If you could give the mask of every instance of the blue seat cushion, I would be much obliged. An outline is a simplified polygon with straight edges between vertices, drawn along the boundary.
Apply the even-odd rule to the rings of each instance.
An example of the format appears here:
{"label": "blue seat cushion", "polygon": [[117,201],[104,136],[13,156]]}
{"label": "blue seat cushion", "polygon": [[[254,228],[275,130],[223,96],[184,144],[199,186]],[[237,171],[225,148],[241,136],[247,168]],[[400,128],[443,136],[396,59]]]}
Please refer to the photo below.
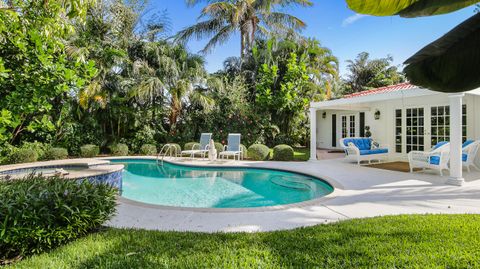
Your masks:
{"label": "blue seat cushion", "polygon": [[469,145],[475,141],[472,140],[467,140],[462,144],[462,148],[463,148]]}
{"label": "blue seat cushion", "polygon": [[440,163],[440,156],[431,156],[429,161],[431,165],[432,164],[435,165],[439,165]]}
{"label": "blue seat cushion", "polygon": [[366,155],[383,154],[388,153],[388,149],[379,148],[377,149],[372,149],[364,150],[360,150],[360,155]]}
{"label": "blue seat cushion", "polygon": [[354,144],[359,150],[370,150],[371,148],[372,139],[370,138],[347,138],[343,140],[345,146],[349,146],[348,145],[350,142]]}
{"label": "blue seat cushion", "polygon": [[465,162],[467,161],[468,155],[465,153],[463,153],[462,156],[462,161]]}
{"label": "blue seat cushion", "polygon": [[447,141],[440,141],[442,142],[438,142],[432,149],[433,150],[435,150],[448,143]]}

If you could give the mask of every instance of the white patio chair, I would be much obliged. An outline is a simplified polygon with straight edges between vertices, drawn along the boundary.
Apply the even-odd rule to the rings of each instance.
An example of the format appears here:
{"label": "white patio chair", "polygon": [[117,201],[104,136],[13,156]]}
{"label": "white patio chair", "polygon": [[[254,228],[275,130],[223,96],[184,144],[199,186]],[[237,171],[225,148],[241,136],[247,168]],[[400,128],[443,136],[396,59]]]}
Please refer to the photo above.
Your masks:
{"label": "white patio chair", "polygon": [[463,167],[466,167],[468,172],[470,172],[470,168],[471,166],[478,170],[480,170],[476,165],[475,162],[474,162],[480,145],[480,141],[467,140],[467,141],[463,143],[462,148],[462,163]]}
{"label": "white patio chair", "polygon": [[450,151],[450,146],[449,142],[439,142],[433,147],[431,151],[427,152],[421,151],[412,151],[408,153],[408,157],[410,169],[410,172],[413,172],[414,168],[430,169],[439,171],[441,176],[443,176],[443,170],[449,170],[448,164],[450,156],[449,149]]}
{"label": "white patio chair", "polygon": [[241,138],[241,134],[229,134],[228,137],[227,145],[224,146],[224,151],[219,153],[219,157],[222,158],[226,157],[233,156],[233,157],[235,161],[235,157],[238,157],[238,160],[243,159],[243,154],[241,150],[240,142]]}
{"label": "white patio chair", "polygon": [[200,143],[193,146],[191,150],[185,150],[181,152],[182,156],[184,154],[189,155],[192,159],[197,155],[201,155],[204,159],[207,152],[208,154],[209,148],[209,143],[211,139],[212,135],[212,133],[202,133],[200,139]]}

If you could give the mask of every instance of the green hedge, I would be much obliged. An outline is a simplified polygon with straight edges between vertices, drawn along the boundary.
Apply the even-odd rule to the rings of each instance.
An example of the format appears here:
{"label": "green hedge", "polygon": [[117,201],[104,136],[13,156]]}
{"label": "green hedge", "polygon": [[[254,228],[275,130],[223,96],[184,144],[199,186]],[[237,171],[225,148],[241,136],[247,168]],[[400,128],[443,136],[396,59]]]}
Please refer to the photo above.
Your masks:
{"label": "green hedge", "polygon": [[217,154],[221,152],[223,152],[224,148],[224,145],[218,142],[216,142],[214,143],[215,147],[216,151],[217,149]]}
{"label": "green hedge", "polygon": [[56,147],[48,149],[45,153],[45,159],[48,160],[58,160],[67,159],[68,157],[68,150],[64,148]]}
{"label": "green hedge", "polygon": [[115,210],[115,195],[117,191],[111,186],[104,184],[93,184],[85,180],[66,180],[60,177],[46,177],[31,175],[23,179],[0,180],[0,251],[0,260],[23,256],[42,252],[84,235],[103,224],[111,217]]}
{"label": "green hedge", "polygon": [[149,156],[153,155],[157,155],[157,149],[155,145],[151,144],[145,144],[141,146],[140,150],[140,154]]}
{"label": "green hedge", "polygon": [[260,161],[268,160],[269,158],[270,153],[270,149],[266,146],[262,144],[252,144],[248,149],[248,157],[253,160]]}
{"label": "green hedge", "polygon": [[196,149],[201,149],[199,148],[200,144],[201,143],[193,142],[187,142],[189,143],[185,143],[184,148],[184,150],[192,150],[195,145]]}
{"label": "green hedge", "polygon": [[117,143],[119,144],[115,144],[111,146],[110,145],[111,154],[114,156],[128,156],[129,150],[129,149],[127,145],[122,143]]}
{"label": "green hedge", "polygon": [[38,159],[39,160],[45,160],[46,158],[45,153],[52,147],[48,144],[46,144],[39,142],[35,142],[37,141],[33,142],[23,142],[21,146],[22,149],[29,149],[33,150],[37,153]]}
{"label": "green hedge", "polygon": [[293,161],[294,159],[294,151],[292,147],[288,145],[282,144],[283,145],[278,145],[273,148],[273,160],[280,161]]}
{"label": "green hedge", "polygon": [[80,156],[85,158],[89,158],[96,157],[100,152],[99,147],[95,145],[88,144],[81,147],[80,148]]}
{"label": "green hedge", "polygon": [[38,159],[38,153],[34,149],[28,148],[14,148],[13,151],[8,158],[8,163],[16,164],[17,163],[23,163],[36,162]]}

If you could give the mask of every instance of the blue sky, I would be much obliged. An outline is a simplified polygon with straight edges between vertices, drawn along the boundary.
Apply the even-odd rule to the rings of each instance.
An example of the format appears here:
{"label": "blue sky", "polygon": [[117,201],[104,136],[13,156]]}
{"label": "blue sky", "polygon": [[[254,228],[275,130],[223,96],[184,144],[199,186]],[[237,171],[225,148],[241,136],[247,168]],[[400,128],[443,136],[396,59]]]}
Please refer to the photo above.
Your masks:
{"label": "blue sky", "polygon": [[[344,0],[314,0],[314,6],[310,8],[303,8],[299,7],[289,8],[286,11],[299,17],[307,23],[307,28],[303,31],[303,35],[317,38],[325,46],[331,49],[334,55],[339,58],[341,75],[345,75],[346,60],[353,59],[362,51],[366,51],[376,58],[389,55],[393,56],[395,65],[401,65],[403,61],[423,47],[441,36],[454,27],[474,14],[474,8],[470,7],[450,14],[423,18],[406,19],[398,17],[377,17],[357,15],[348,8]],[[195,23],[202,7],[203,3],[193,7],[187,7],[184,0],[151,0],[147,9],[150,12],[166,10],[171,22],[171,34]],[[224,60],[230,56],[238,56],[240,51],[239,36],[233,36],[227,43],[217,47],[209,54],[205,56],[208,71],[214,72],[221,68]],[[189,49],[194,52],[201,50],[208,40],[199,41],[193,40],[187,44]]]}

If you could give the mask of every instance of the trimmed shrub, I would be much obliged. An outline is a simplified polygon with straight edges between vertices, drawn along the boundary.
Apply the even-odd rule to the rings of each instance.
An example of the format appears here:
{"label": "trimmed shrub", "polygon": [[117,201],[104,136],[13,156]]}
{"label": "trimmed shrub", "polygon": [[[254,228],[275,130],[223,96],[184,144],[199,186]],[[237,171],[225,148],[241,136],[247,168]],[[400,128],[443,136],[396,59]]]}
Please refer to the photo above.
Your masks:
{"label": "trimmed shrub", "polygon": [[80,156],[86,158],[90,158],[95,157],[100,154],[100,150],[98,146],[90,144],[88,144],[81,147],[80,148]]}
{"label": "trimmed shrub", "polygon": [[28,148],[15,148],[12,152],[8,158],[8,162],[14,164],[19,163],[23,163],[36,162],[38,159],[38,153],[34,149]]}
{"label": "trimmed shrub", "polygon": [[192,150],[195,145],[196,149],[199,149],[200,143],[194,142],[189,142],[184,145],[184,150]]}
{"label": "trimmed shrub", "polygon": [[114,156],[128,156],[129,150],[128,146],[127,145],[122,143],[118,143],[111,146],[110,147],[111,154]]}
{"label": "trimmed shrub", "polygon": [[262,144],[252,144],[248,149],[248,157],[253,160],[260,161],[268,160],[269,158],[270,153],[270,149],[266,146]]}
{"label": "trimmed shrub", "polygon": [[240,148],[243,155],[243,158],[248,158],[248,150],[246,146],[242,144],[240,144]]}
{"label": "trimmed shrub", "polygon": [[273,160],[280,161],[293,161],[294,159],[294,151],[292,147],[288,145],[282,144],[283,145],[278,145],[273,148]]}
{"label": "trimmed shrub", "polygon": [[24,149],[29,149],[34,150],[37,154],[38,158],[36,159],[41,160],[47,159],[46,158],[45,153],[52,147],[48,144],[45,144],[40,142],[34,141],[36,142],[23,142],[21,148]]}
{"label": "trimmed shrub", "polygon": [[56,147],[48,149],[45,153],[45,159],[48,160],[56,160],[67,159],[68,157],[68,150],[64,148]]}
{"label": "trimmed shrub", "polygon": [[224,146],[224,145],[218,142],[216,142],[214,143],[217,153],[223,152]]}
{"label": "trimmed shrub", "polygon": [[117,190],[106,184],[94,184],[84,180],[66,180],[60,177],[45,177],[37,175],[30,175],[23,179],[0,180],[0,196],[3,200],[0,204],[0,231],[3,231],[0,235],[0,260],[5,259],[39,253],[58,246],[79,237],[83,236],[97,228],[110,218],[115,211],[115,197]]}
{"label": "trimmed shrub", "polygon": [[149,156],[150,155],[157,155],[157,149],[155,145],[151,144],[145,144],[141,146],[140,150],[140,154]]}

